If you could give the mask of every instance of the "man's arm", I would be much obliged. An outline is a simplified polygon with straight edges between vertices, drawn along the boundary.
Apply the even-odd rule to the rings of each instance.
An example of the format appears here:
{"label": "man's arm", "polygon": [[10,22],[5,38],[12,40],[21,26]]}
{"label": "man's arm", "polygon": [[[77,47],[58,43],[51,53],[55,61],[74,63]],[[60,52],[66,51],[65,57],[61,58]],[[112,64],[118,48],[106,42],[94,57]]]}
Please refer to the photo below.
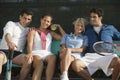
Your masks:
{"label": "man's arm", "polygon": [[113,37],[120,40],[120,33],[114,26],[112,30],[114,31],[114,33]]}
{"label": "man's arm", "polygon": [[5,38],[6,41],[9,49],[10,50],[14,51],[16,47],[17,49],[17,46],[12,42],[12,38],[10,34],[8,33],[6,33]]}

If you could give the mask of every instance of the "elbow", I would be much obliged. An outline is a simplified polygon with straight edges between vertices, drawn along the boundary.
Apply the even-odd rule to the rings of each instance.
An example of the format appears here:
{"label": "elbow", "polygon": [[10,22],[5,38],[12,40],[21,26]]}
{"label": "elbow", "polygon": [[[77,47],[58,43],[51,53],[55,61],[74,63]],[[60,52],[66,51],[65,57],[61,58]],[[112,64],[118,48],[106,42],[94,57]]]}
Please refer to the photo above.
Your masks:
{"label": "elbow", "polygon": [[63,32],[61,36],[62,37],[67,33]]}
{"label": "elbow", "polygon": [[80,52],[84,52],[83,48],[82,50],[81,48]]}
{"label": "elbow", "polygon": [[84,48],[79,51],[83,52],[87,49],[85,48]]}
{"label": "elbow", "polygon": [[60,36],[55,39],[57,40],[61,40],[62,38],[62,36]]}

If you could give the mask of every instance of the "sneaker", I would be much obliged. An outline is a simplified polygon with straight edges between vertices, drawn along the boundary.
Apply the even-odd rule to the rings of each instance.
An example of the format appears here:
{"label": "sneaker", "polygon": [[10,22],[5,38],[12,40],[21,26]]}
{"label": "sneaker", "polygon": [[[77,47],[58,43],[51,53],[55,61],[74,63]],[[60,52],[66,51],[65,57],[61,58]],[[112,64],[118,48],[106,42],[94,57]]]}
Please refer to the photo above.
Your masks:
{"label": "sneaker", "polygon": [[69,80],[68,76],[66,75],[61,75],[60,78],[60,80]]}

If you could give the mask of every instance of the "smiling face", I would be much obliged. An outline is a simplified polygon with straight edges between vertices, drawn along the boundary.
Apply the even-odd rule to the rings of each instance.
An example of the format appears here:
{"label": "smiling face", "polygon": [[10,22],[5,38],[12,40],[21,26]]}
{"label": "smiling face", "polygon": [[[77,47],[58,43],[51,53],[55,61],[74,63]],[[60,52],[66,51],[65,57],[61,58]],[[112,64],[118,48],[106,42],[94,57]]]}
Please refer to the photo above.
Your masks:
{"label": "smiling face", "polygon": [[77,33],[78,34],[83,32],[84,31],[84,27],[82,23],[79,22],[75,23],[74,27],[75,26],[74,28],[76,34]]}
{"label": "smiling face", "polygon": [[94,13],[90,13],[90,22],[93,26],[97,26],[101,23],[102,17],[101,15],[99,18],[98,14]]}
{"label": "smiling face", "polygon": [[21,14],[19,18],[20,20],[20,24],[24,27],[28,26],[31,22],[32,20],[32,15],[29,15],[25,13],[22,15]]}
{"label": "smiling face", "polygon": [[91,25],[95,26],[93,27],[98,27],[102,25],[102,20],[104,13],[104,11],[100,8],[94,8],[90,10],[90,21]]}
{"label": "smiling face", "polygon": [[75,32],[74,30],[75,34],[79,34],[83,32],[84,32],[85,28],[85,19],[81,18],[79,18],[75,20],[74,23],[74,28]]}
{"label": "smiling face", "polygon": [[41,20],[41,28],[46,29],[51,25],[52,17],[50,16],[44,16]]}

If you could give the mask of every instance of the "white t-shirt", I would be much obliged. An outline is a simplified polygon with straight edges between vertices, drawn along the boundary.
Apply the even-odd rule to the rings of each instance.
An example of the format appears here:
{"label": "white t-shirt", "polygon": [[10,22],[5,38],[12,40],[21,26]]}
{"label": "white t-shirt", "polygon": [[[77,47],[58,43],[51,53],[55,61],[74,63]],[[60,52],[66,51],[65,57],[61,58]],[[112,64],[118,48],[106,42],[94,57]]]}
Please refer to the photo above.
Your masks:
{"label": "white t-shirt", "polygon": [[96,33],[99,34],[100,31],[102,27],[93,27]]}
{"label": "white t-shirt", "polygon": [[14,22],[11,21],[7,22],[7,23],[4,28],[3,31],[4,31],[0,46],[0,49],[8,49],[7,43],[5,39],[6,32],[7,33],[9,33],[10,34],[12,38],[12,42],[16,44],[17,48],[14,50],[18,51],[22,52],[22,51],[24,48],[24,46],[26,42],[27,33],[29,28],[27,26],[26,28],[22,27],[20,23],[18,22]]}

